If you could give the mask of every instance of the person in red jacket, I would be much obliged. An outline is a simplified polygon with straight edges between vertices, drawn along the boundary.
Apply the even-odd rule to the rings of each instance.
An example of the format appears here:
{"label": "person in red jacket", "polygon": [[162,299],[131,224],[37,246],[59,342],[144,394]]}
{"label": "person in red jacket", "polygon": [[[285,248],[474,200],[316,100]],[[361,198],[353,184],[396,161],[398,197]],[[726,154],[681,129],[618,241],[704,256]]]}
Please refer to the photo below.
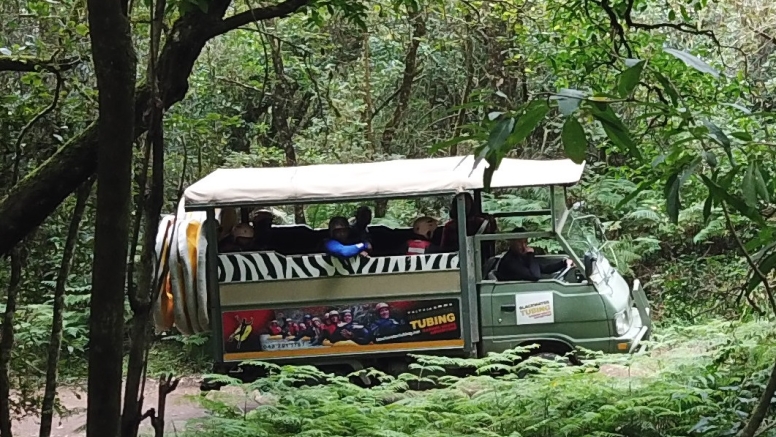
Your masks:
{"label": "person in red jacket", "polygon": [[413,222],[413,237],[406,242],[406,255],[422,255],[428,253],[432,253],[436,252],[438,248],[434,247],[431,241],[434,233],[438,227],[438,222],[436,219],[429,217],[420,217]]}

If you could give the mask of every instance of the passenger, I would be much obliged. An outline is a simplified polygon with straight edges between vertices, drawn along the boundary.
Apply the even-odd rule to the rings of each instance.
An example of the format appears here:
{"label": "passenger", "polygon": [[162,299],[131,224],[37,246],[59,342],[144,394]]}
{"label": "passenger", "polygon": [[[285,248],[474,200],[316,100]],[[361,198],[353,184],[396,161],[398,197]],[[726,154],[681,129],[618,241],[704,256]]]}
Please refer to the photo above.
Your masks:
{"label": "passenger", "polygon": [[369,326],[369,332],[372,339],[393,335],[399,333],[401,325],[398,321],[390,317],[390,308],[387,303],[380,303],[375,306],[375,311],[379,317]]}
{"label": "passenger", "polygon": [[253,243],[255,251],[264,251],[275,250],[272,243],[272,227],[274,218],[274,214],[268,210],[259,210],[254,212],[252,220],[254,235],[254,239]]}
{"label": "passenger", "polygon": [[329,312],[329,322],[323,328],[331,335],[337,330],[339,322],[339,314],[337,310],[333,310]]}
{"label": "passenger", "polygon": [[[466,191],[465,196],[466,226],[466,235],[471,236],[475,234],[482,228],[484,233],[495,233],[497,230],[495,219],[485,214],[476,214],[473,208],[473,197]],[[451,219],[445,225],[443,229],[441,242],[442,250],[451,252],[459,250],[458,231],[458,213],[457,202],[458,196],[453,198],[449,214]]]}
{"label": "passenger", "polygon": [[338,325],[338,329],[333,334],[331,338],[331,342],[350,340],[360,345],[365,345],[370,342],[369,335],[369,331],[362,325],[354,323],[351,310],[344,310],[342,313],[342,320]]}
{"label": "passenger", "polygon": [[279,324],[280,323],[276,320],[272,320],[269,327],[270,335],[274,336],[283,334],[282,333],[282,329]]}
{"label": "passenger", "polygon": [[284,337],[292,336],[296,336],[298,329],[296,323],[295,324],[291,318],[286,318],[285,321],[282,332]]}
{"label": "passenger", "polygon": [[303,317],[303,321],[299,325],[299,329],[295,338],[294,341],[299,341],[302,337],[307,337],[311,340],[315,339],[317,336],[312,316],[307,314]]}
{"label": "passenger", "polygon": [[356,244],[362,242],[367,243],[371,243],[371,236],[369,235],[368,226],[371,223],[373,216],[371,209],[367,206],[363,205],[356,210],[354,217],[355,219],[353,223],[350,227],[350,233],[349,244]]}
{"label": "passenger", "polygon": [[[509,241],[510,246],[508,251],[504,254],[498,264],[495,275],[499,281],[536,281],[540,280],[542,274],[548,274],[558,272],[567,267],[573,267],[575,263],[570,259],[566,259],[542,266],[536,259],[534,249],[527,244],[527,240],[523,238]],[[517,227],[511,232],[515,233],[526,232],[523,227]]]}
{"label": "passenger", "polygon": [[219,248],[221,245],[232,241],[232,236],[231,231],[238,222],[237,216],[237,212],[235,208],[226,208],[222,209],[218,220],[218,234]]}
{"label": "passenger", "polygon": [[332,256],[343,259],[354,257],[358,255],[368,257],[367,251],[371,249],[371,245],[368,241],[363,241],[352,244],[347,244],[350,237],[350,229],[347,220],[343,217],[337,216],[330,219],[329,226],[330,238],[325,241],[325,247],[326,253]]}
{"label": "passenger", "polygon": [[254,231],[250,224],[244,223],[240,223],[232,228],[231,239],[225,240],[219,248],[219,252],[227,253],[232,252],[244,252],[253,250]]}
{"label": "passenger", "polygon": [[311,338],[311,345],[316,346],[321,345],[328,335],[328,331],[325,330],[323,325],[318,317],[312,318],[312,330],[314,335]]}
{"label": "passenger", "polygon": [[420,255],[428,253],[434,253],[439,251],[438,247],[434,246],[431,240],[435,231],[438,227],[438,222],[436,219],[429,217],[420,217],[413,222],[413,238],[407,241],[406,246],[406,255]]}

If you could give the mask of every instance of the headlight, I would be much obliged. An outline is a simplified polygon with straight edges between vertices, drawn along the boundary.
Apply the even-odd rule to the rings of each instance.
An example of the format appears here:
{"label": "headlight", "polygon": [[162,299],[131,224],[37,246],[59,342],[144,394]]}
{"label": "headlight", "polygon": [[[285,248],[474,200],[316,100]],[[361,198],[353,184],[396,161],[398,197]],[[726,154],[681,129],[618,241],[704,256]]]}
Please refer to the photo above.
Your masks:
{"label": "headlight", "polygon": [[617,335],[624,335],[630,328],[631,322],[630,317],[630,313],[629,308],[625,310],[620,312],[616,314],[614,319]]}

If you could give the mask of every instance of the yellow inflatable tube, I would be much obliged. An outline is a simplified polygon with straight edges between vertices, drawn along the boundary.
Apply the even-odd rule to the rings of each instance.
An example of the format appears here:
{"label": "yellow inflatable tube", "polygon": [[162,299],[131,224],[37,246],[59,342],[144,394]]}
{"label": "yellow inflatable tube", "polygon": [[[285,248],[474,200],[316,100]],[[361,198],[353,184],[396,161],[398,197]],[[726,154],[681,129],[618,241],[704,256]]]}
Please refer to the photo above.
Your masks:
{"label": "yellow inflatable tube", "polygon": [[[186,212],[181,199],[176,216],[168,215],[161,219],[157,235],[156,248],[157,261],[155,277],[158,281],[165,267],[165,259],[169,259],[167,265],[169,272],[163,280],[163,286],[154,307],[153,316],[157,333],[169,330],[174,326],[185,336],[208,331],[210,327],[207,293],[207,271],[206,266],[208,245],[203,224],[206,219],[206,212]],[[216,216],[219,222],[223,211],[216,209]]]}

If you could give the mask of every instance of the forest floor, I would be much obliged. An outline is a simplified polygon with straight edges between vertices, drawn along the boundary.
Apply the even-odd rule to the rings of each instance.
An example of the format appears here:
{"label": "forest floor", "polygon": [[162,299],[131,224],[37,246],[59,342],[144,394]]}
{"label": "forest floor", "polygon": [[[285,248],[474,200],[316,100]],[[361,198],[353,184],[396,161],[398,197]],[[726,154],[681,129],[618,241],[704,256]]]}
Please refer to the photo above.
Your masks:
{"label": "forest floor", "polygon": [[[183,378],[174,392],[167,396],[165,435],[176,436],[185,428],[188,421],[207,416],[207,411],[196,401],[201,392],[199,386],[201,379],[198,375]],[[85,437],[86,409],[86,393],[83,387],[68,387],[59,390],[60,401],[65,408],[73,413],[69,416],[60,418],[55,416],[51,437]],[[657,370],[647,363],[643,361],[631,367],[615,364],[605,364],[600,367],[600,371],[610,377],[623,378],[643,376]],[[225,387],[220,390],[208,392],[208,397],[214,397],[248,411],[258,406],[255,400],[249,398],[237,387]],[[13,431],[15,437],[38,437],[40,418],[35,416],[24,418],[14,423]],[[149,379],[145,388],[145,408],[156,407],[158,399],[158,381]],[[153,436],[153,430],[147,419],[141,425],[140,436]]]}

